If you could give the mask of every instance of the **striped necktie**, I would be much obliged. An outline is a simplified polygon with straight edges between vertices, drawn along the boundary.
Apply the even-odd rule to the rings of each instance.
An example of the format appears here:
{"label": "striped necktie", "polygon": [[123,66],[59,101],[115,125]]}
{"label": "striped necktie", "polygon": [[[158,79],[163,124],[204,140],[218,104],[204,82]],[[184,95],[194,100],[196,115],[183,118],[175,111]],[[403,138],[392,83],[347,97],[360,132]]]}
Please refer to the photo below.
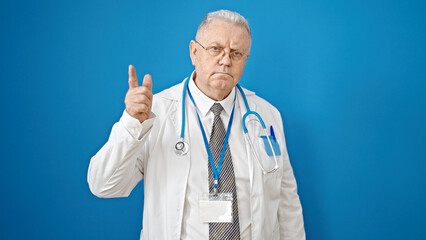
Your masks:
{"label": "striped necktie", "polygon": [[[240,239],[240,235],[238,211],[238,206],[234,172],[231,154],[229,144],[227,144],[223,162],[219,177],[218,188],[218,193],[232,193],[233,197],[233,223],[209,223],[209,240],[230,239],[228,240]],[[220,117],[220,114],[223,108],[219,103],[215,103],[210,109],[214,114],[214,119],[212,131],[209,142],[209,145],[216,169],[218,164],[225,138],[226,132],[222,121]],[[208,160],[209,178],[209,192],[213,194],[213,185],[214,181],[213,172],[209,161]]]}

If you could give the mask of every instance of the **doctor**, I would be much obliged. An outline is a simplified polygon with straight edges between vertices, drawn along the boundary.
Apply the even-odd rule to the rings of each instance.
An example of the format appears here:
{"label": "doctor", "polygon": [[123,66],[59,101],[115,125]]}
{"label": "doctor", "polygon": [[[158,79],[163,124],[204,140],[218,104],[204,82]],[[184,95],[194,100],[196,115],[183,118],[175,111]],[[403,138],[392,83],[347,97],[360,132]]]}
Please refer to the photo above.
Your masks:
{"label": "doctor", "polygon": [[[295,180],[286,149],[281,115],[276,108],[250,91],[237,88],[250,52],[251,34],[247,20],[238,13],[225,10],[208,13],[200,25],[195,40],[190,42],[190,57],[195,69],[191,76],[180,83],[153,96],[151,75],[145,75],[142,86],[139,86],[134,67],[129,65],[129,89],[125,98],[126,109],[121,118],[113,127],[108,141],[91,160],[87,176],[90,189],[94,195],[102,198],[127,197],[138,182],[144,179],[144,202],[142,239],[253,239],[257,240],[284,239],[305,239],[302,211]],[[264,136],[262,128],[257,125],[253,114],[245,120],[250,138],[244,138],[242,117],[248,110],[255,111],[263,118],[269,138]],[[278,169],[271,169],[275,164]],[[185,142],[178,146],[177,142]]]}

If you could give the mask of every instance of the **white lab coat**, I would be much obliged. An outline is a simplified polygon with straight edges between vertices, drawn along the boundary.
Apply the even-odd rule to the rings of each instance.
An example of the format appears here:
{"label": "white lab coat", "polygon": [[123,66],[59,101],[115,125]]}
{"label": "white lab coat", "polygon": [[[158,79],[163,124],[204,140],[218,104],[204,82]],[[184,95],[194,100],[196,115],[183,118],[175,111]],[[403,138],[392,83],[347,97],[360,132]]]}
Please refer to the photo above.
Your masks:
{"label": "white lab coat", "polygon": [[[134,130],[145,132],[140,140],[135,139],[120,121],[113,126],[108,142],[102,148],[91,160],[88,172],[88,183],[93,194],[101,198],[124,197],[128,196],[139,181],[144,179],[144,199],[143,228],[141,234],[141,239],[180,239],[186,189],[190,165],[190,154],[183,156],[177,156],[173,150],[176,143],[180,136],[182,111],[181,107],[183,82],[154,95],[151,118],[142,124],[142,129]],[[278,163],[280,167],[276,172],[264,175],[254,157],[247,141],[245,143],[250,175],[251,233],[251,239],[257,240],[284,239],[305,239],[305,235],[301,204],[298,196],[296,183],[286,149],[282,122],[280,114],[276,108],[250,91],[244,89],[251,110],[256,111],[261,115],[267,126],[273,125],[278,143],[282,154],[278,158]],[[242,116],[246,111],[242,97],[238,96]],[[260,142],[254,139],[254,145],[261,146]],[[259,131],[253,128],[248,131]],[[191,139],[186,139],[189,144]]]}

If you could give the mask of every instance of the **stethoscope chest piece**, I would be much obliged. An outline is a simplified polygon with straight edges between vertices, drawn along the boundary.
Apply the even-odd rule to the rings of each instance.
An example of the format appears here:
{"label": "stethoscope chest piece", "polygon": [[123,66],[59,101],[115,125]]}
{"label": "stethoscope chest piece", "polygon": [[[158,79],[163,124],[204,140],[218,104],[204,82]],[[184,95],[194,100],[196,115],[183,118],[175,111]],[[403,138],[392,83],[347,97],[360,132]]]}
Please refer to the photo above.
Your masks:
{"label": "stethoscope chest piece", "polygon": [[181,156],[186,155],[188,153],[189,147],[188,143],[187,143],[181,139],[175,144],[174,150],[176,155]]}

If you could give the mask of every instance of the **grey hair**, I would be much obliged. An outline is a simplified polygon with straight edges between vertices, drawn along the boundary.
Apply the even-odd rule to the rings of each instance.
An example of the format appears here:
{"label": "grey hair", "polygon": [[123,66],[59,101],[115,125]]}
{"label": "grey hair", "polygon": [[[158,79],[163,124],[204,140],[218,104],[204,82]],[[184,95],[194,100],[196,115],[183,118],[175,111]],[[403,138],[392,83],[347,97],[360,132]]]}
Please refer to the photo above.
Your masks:
{"label": "grey hair", "polygon": [[250,38],[252,38],[251,32],[248,21],[241,15],[239,13],[227,10],[220,10],[212,12],[211,12],[207,14],[200,24],[197,31],[196,35],[196,39],[198,39],[199,33],[206,27],[207,27],[210,22],[214,19],[219,19],[224,20],[237,25],[241,26],[245,28],[249,34]]}

